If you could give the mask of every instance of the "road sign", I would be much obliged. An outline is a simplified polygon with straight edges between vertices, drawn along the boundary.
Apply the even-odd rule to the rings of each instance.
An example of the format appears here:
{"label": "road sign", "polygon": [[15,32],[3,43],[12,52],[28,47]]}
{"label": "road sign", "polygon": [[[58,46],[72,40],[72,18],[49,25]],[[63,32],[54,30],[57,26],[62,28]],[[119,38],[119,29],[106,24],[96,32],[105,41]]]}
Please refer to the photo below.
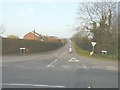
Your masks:
{"label": "road sign", "polygon": [[92,48],[92,52],[90,52],[90,55],[93,55],[94,51],[94,47],[96,44],[96,42],[91,42],[91,43],[93,47]]}
{"label": "road sign", "polygon": [[93,47],[96,45],[96,42],[91,42]]}

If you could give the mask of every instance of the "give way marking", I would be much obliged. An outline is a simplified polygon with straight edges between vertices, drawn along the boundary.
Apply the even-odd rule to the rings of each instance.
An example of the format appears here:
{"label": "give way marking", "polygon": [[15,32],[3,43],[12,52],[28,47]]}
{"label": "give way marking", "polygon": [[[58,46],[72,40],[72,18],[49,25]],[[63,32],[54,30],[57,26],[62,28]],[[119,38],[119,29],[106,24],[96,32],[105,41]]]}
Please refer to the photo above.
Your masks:
{"label": "give way marking", "polygon": [[78,62],[80,61],[73,57],[69,60],[67,61],[72,62]]}

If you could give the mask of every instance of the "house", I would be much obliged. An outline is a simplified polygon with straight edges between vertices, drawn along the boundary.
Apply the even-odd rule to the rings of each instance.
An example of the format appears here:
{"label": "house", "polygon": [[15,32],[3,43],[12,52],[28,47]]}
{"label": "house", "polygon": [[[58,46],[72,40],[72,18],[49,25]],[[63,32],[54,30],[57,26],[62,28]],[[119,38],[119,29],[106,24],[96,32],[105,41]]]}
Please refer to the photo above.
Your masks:
{"label": "house", "polygon": [[27,40],[38,40],[43,41],[42,36],[43,35],[41,35],[36,32],[35,33],[35,29],[34,31],[30,32],[25,35],[24,34],[24,39]]}
{"label": "house", "polygon": [[52,42],[63,43],[62,41],[63,40],[59,38],[54,36],[49,36],[48,39],[49,42]]}

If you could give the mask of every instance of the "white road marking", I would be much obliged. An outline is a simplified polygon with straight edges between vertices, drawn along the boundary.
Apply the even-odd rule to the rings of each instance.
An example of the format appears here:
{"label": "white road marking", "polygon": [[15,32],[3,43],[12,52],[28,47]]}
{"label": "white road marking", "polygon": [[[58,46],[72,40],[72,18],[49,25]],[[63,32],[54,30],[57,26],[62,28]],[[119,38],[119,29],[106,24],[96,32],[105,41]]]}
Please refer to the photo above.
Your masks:
{"label": "white road marking", "polygon": [[82,65],[85,70],[87,68],[83,63]]}
{"label": "white road marking", "polygon": [[104,67],[100,66],[93,66],[90,68],[95,69],[104,69]]}
{"label": "white road marking", "polygon": [[59,59],[54,60],[53,62],[46,66],[47,67],[49,67]]}
{"label": "white road marking", "polygon": [[61,58],[66,54],[67,50],[63,53],[63,54],[58,57],[59,58]]}
{"label": "white road marking", "polygon": [[92,88],[90,86],[87,88]]}
{"label": "white road marking", "polygon": [[110,70],[118,70],[118,68],[113,66],[104,66],[105,69]]}
{"label": "white road marking", "polygon": [[117,71],[119,69],[117,67],[111,66],[92,66],[91,69],[100,69],[109,70],[113,70]]}
{"label": "white road marking", "polygon": [[[53,62],[46,66],[46,67],[50,67],[53,66],[53,67],[55,66],[51,64],[55,63],[58,59],[54,60]],[[59,58],[61,58],[66,54],[67,50],[63,53],[63,54],[58,57]]]}
{"label": "white road marking", "polygon": [[59,58],[61,58],[65,55],[63,54],[58,57]]}
{"label": "white road marking", "polygon": [[48,66],[51,68],[52,68],[56,67],[53,65]]}
{"label": "white road marking", "polygon": [[71,62],[78,62],[80,61],[73,57],[68,61]]}
{"label": "white road marking", "polygon": [[66,86],[59,86],[49,85],[45,85],[33,84],[20,84],[8,83],[3,83],[2,85],[17,86],[28,86],[41,87],[47,87],[60,88],[64,88]]}
{"label": "white road marking", "polygon": [[53,86],[49,85],[49,87],[58,88],[64,88],[66,86]]}

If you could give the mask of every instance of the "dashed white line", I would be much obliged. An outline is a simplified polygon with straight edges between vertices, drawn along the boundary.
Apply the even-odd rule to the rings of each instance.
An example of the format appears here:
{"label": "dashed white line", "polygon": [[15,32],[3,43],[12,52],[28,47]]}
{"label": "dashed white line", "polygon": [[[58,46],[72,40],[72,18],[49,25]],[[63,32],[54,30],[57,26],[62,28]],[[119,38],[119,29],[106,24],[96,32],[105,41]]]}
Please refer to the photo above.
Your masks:
{"label": "dashed white line", "polygon": [[28,86],[41,87],[47,87],[60,88],[64,88],[66,86],[59,86],[49,85],[45,85],[33,84],[20,84],[8,83],[3,83],[2,85],[17,86]]}
{"label": "dashed white line", "polygon": [[64,54],[63,54],[58,57],[58,58],[62,58]]}
{"label": "dashed white line", "polygon": [[87,68],[83,63],[82,65],[85,70]]}
{"label": "dashed white line", "polygon": [[59,58],[61,58],[66,54],[67,50],[63,53],[63,54],[58,57]]}
{"label": "dashed white line", "polygon": [[[47,67],[54,66],[52,64],[56,62],[58,59],[54,60],[53,62],[46,66]],[[58,57],[59,58],[61,58],[66,54],[67,50],[63,53],[63,54]]]}
{"label": "dashed white line", "polygon": [[59,59],[54,60],[53,62],[46,66],[47,67],[49,67]]}

